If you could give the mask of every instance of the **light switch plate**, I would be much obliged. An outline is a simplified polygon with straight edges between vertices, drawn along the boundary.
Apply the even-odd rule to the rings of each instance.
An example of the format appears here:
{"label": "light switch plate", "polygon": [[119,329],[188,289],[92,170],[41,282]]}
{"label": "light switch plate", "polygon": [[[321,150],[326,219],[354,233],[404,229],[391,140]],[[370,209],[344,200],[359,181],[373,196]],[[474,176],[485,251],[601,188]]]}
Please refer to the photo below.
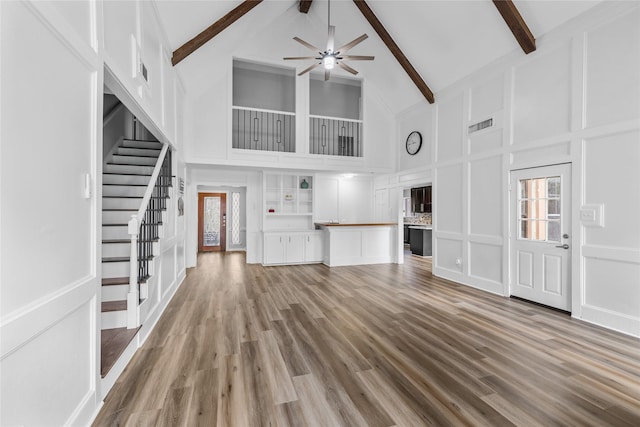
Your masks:
{"label": "light switch plate", "polygon": [[83,175],[83,198],[88,199],[92,198],[91,197],[91,176],[88,172]]}
{"label": "light switch plate", "polygon": [[590,204],[588,205],[583,205],[580,209],[580,220],[581,224],[587,227],[597,227],[601,228],[604,227],[604,204]]}

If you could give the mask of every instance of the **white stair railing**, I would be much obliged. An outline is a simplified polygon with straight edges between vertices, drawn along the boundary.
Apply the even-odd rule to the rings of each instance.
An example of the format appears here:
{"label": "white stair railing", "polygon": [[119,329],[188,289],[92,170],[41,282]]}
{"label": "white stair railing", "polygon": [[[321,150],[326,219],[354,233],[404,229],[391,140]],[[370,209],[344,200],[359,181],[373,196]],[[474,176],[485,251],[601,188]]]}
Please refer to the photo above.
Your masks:
{"label": "white stair railing", "polygon": [[129,290],[127,297],[127,329],[140,327],[141,321],[138,308],[140,303],[140,282],[146,280],[150,275],[148,269],[149,260],[153,253],[153,241],[158,238],[158,225],[162,210],[166,207],[166,198],[168,194],[168,188],[171,184],[171,152],[168,144],[164,143],[138,211],[132,215],[128,223],[128,232],[131,242],[130,257]]}

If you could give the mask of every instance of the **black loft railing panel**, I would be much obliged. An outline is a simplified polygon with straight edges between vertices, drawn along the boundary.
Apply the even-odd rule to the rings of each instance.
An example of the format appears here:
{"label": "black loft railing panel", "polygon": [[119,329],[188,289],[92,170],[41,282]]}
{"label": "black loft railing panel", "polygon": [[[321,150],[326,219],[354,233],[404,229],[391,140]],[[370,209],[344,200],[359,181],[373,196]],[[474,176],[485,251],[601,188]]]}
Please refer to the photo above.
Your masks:
{"label": "black loft railing panel", "polygon": [[234,108],[232,118],[232,148],[266,151],[287,152],[295,152],[295,116],[273,112],[239,109]]}
{"label": "black loft railing panel", "polygon": [[150,262],[153,258],[153,243],[159,239],[159,228],[162,224],[162,211],[166,210],[169,193],[169,189],[172,185],[172,161],[171,150],[168,149],[152,192],[150,200],[141,222],[138,238],[138,283],[145,281],[151,276],[150,267]]}
{"label": "black loft railing panel", "polygon": [[362,157],[362,145],[361,141],[362,129],[362,124],[358,122],[335,119],[310,117],[310,130],[309,153],[314,154],[333,155],[337,156]]}

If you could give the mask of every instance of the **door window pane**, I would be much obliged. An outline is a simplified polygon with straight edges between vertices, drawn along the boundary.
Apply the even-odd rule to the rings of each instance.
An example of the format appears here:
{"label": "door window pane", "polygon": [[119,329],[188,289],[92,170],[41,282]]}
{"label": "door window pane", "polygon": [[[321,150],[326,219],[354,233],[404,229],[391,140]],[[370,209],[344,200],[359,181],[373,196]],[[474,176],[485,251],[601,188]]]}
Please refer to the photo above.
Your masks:
{"label": "door window pane", "polygon": [[220,197],[204,197],[204,209],[203,244],[205,246],[220,246],[220,214],[221,202]]}
{"label": "door window pane", "polygon": [[558,221],[549,221],[548,224],[548,241],[553,242],[560,242],[561,228],[559,219]]}
{"label": "door window pane", "polygon": [[234,192],[232,195],[232,213],[231,211],[232,221],[231,239],[233,245],[238,245],[241,243],[240,240],[240,193]]}
{"label": "door window pane", "polygon": [[559,242],[561,233],[561,201],[560,197],[561,177],[543,177],[545,178],[525,179],[519,181],[518,204],[520,210],[518,218],[518,239],[548,242]]}
{"label": "door window pane", "polygon": [[520,180],[520,199],[525,199],[528,197],[529,191],[529,186],[530,180]]}
{"label": "door window pane", "polygon": [[530,228],[529,221],[523,220],[521,222],[520,220],[519,233],[519,239],[529,239],[530,232]]}
{"label": "door window pane", "polygon": [[548,192],[549,197],[560,197],[560,177],[549,177],[551,178],[547,178]]}
{"label": "door window pane", "polygon": [[532,208],[528,216],[533,219],[546,219],[546,200],[542,199],[535,199],[531,200],[531,204]]}
{"label": "door window pane", "polygon": [[560,212],[560,200],[558,199],[552,199],[548,201],[548,215],[550,219],[553,218],[559,218]]}
{"label": "door window pane", "polygon": [[529,218],[529,201],[527,200],[523,200],[521,201],[520,202],[520,218],[523,219]]}

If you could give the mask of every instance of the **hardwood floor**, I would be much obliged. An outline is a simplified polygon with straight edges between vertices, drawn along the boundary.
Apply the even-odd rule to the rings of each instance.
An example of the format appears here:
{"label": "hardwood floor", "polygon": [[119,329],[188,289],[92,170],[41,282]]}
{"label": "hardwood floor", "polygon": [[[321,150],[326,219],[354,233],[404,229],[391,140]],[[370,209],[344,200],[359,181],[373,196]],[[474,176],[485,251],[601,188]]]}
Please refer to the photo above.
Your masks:
{"label": "hardwood floor", "polygon": [[124,328],[117,328],[113,329],[101,330],[101,377],[104,378],[114,365],[141,328],[130,329]]}
{"label": "hardwood floor", "polygon": [[191,270],[146,343],[140,348],[107,397],[94,425],[277,426],[420,426],[424,425],[531,426],[579,425],[584,426],[640,426],[640,340],[577,321],[561,313],[516,300],[495,296],[431,276],[430,260],[408,256],[403,264],[329,268],[321,265],[278,267],[246,265],[243,253],[207,253],[199,256],[199,268]]}

